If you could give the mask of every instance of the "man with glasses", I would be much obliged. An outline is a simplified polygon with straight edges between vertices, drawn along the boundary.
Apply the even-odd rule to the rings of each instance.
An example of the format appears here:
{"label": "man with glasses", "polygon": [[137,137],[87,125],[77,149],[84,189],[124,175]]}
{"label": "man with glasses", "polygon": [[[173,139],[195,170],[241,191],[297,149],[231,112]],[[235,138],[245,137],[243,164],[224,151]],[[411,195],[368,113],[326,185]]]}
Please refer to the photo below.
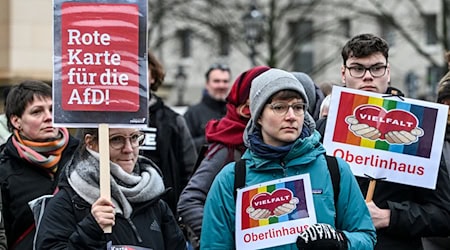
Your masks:
{"label": "man with glasses", "polygon": [[231,74],[230,69],[227,65],[215,63],[210,66],[205,75],[206,80],[205,89],[203,93],[202,99],[199,103],[188,108],[184,116],[194,141],[196,147],[198,151],[206,143],[205,136],[205,127],[207,122],[212,119],[219,119],[226,115],[226,103],[225,99],[231,86],[230,80]]}
{"label": "man with glasses", "polygon": [[[421,236],[439,236],[448,235],[450,223],[450,181],[446,167],[440,167],[437,182],[436,189],[434,190],[388,182],[379,181],[376,186],[372,201],[366,203],[377,231],[377,244],[375,249],[422,249]],[[371,34],[362,34],[354,37],[346,43],[342,50],[343,65],[341,69],[342,81],[346,87],[372,92],[402,95],[400,91],[389,86],[390,78],[390,66],[388,62],[388,55],[389,47],[385,40]],[[357,177],[358,183],[364,196],[366,196],[369,183],[369,178]],[[323,135],[324,130],[320,133]]]}

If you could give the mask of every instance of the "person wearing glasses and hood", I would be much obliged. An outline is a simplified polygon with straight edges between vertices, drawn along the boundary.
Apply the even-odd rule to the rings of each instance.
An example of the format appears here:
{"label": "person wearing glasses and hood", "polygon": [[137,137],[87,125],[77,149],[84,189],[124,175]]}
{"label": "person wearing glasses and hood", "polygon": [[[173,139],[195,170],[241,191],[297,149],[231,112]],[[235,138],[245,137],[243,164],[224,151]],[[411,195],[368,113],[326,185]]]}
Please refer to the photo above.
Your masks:
{"label": "person wearing glasses and hood", "polygon": [[[59,184],[59,191],[48,203],[40,223],[36,238],[36,249],[168,249],[186,249],[186,244],[183,234],[176,221],[168,205],[160,198],[165,190],[160,170],[153,162],[139,155],[139,147],[144,139],[143,133],[133,128],[109,128],[109,151],[111,182],[111,200],[100,196],[99,183],[99,149],[98,128],[84,129],[84,142],[65,168],[65,177]],[[103,229],[112,225],[112,234],[105,234]]]}
{"label": "person wearing glasses and hood", "polygon": [[206,144],[205,134],[205,130],[207,122],[213,119],[220,119],[226,115],[226,98],[231,87],[230,78],[231,80],[231,72],[229,67],[224,64],[215,63],[211,65],[205,74],[206,82],[202,98],[200,102],[188,108],[184,116],[197,150],[197,153],[201,151],[202,146]]}
{"label": "person wearing glasses and hood", "polygon": [[[375,229],[361,193],[348,164],[340,158],[336,158],[340,176],[340,191],[335,205],[331,178],[325,156],[325,150],[319,141],[320,135],[315,129],[314,121],[310,114],[306,111],[308,107],[308,98],[302,85],[291,73],[278,69],[270,69],[257,77],[253,80],[250,92],[250,111],[251,117],[246,127],[243,137],[247,149],[241,159],[245,161],[246,176],[245,181],[245,186],[252,186],[257,184],[302,174],[309,174],[311,182],[312,193],[317,222],[298,234],[297,243],[288,243],[280,241],[278,246],[269,249],[339,249],[372,249],[376,241]],[[227,164],[214,180],[206,200],[202,228],[202,232],[207,233],[207,237],[201,237],[200,244],[202,249],[235,249],[235,228],[236,202],[234,196],[235,162]],[[273,215],[269,218],[260,213],[266,219],[270,220],[279,215]],[[243,208],[242,213],[252,213],[247,209]],[[293,212],[282,209],[286,212],[280,216]]]}

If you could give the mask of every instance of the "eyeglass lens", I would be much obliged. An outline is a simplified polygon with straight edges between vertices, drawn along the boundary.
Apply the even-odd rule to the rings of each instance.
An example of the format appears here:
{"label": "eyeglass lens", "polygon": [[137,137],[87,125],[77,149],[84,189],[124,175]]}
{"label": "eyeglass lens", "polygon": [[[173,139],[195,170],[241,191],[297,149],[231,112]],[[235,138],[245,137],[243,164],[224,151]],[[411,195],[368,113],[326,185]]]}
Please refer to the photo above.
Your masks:
{"label": "eyeglass lens", "polygon": [[272,105],[271,103],[271,108],[274,112],[275,113],[281,115],[286,115],[290,107],[291,108],[292,108],[294,112],[294,114],[298,116],[304,114],[305,103],[299,103],[289,104],[291,105],[284,103],[273,103]]}
{"label": "eyeglass lens", "polygon": [[372,76],[375,77],[380,77],[384,75],[386,71],[387,66],[383,65],[379,65],[377,66],[372,66],[368,68],[361,66],[347,67],[347,68],[349,71],[351,76],[359,78],[364,76],[368,70]]}
{"label": "eyeglass lens", "polygon": [[110,146],[115,149],[122,149],[126,144],[126,140],[129,140],[130,143],[133,148],[137,147],[143,143],[144,135],[140,133],[136,133],[129,136],[125,136],[119,135],[111,137],[109,141],[110,141]]}

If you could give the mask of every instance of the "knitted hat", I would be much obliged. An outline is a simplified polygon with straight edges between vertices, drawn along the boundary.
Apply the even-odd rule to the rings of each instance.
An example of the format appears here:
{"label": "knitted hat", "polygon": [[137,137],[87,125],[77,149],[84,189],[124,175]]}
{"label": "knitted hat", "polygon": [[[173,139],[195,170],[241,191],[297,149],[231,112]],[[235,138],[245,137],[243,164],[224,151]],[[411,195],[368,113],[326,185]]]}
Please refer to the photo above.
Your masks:
{"label": "knitted hat", "polygon": [[228,103],[230,103],[236,107],[246,103],[247,99],[249,98],[249,94],[252,80],[258,76],[262,73],[270,69],[269,67],[265,66],[257,66],[250,69],[240,74],[235,81],[226,99]]}
{"label": "knitted hat", "polygon": [[314,105],[316,102],[315,84],[314,83],[312,79],[306,74],[302,72],[291,72],[294,76],[294,77],[298,79],[299,82],[301,82],[305,90],[310,105],[308,110],[311,114],[313,111]]}
{"label": "knitted hat", "polygon": [[[246,131],[247,134],[251,134],[255,127],[255,122],[260,116],[265,104],[273,95],[282,90],[292,90],[299,93],[306,104],[305,108],[307,111],[308,105],[308,99],[303,86],[291,73],[278,69],[271,69],[256,77],[252,82],[252,86],[250,92],[250,108],[251,118],[247,124]],[[304,124],[312,130],[316,127],[313,119],[308,112],[305,112]],[[246,139],[246,134],[244,134],[244,142]]]}
{"label": "knitted hat", "polygon": [[442,103],[443,100],[447,98],[450,98],[450,72],[449,72],[440,80],[438,88],[438,97],[437,101],[438,103]]}

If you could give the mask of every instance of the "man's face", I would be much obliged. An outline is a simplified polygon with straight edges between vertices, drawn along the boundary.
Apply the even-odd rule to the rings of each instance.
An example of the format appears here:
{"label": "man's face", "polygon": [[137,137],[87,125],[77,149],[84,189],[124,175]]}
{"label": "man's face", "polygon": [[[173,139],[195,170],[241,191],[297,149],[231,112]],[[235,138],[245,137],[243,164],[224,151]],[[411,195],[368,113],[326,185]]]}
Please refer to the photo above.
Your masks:
{"label": "man's face", "polygon": [[230,72],[219,69],[215,69],[210,72],[208,81],[207,81],[206,85],[206,89],[208,93],[213,99],[218,100],[225,100],[228,94],[229,90],[231,86],[230,81]]}
{"label": "man's face", "polygon": [[[388,87],[388,84],[390,80],[390,69],[386,59],[380,51],[369,56],[360,58],[352,57],[348,57],[346,64],[341,67],[342,81],[345,85],[345,86],[350,88],[368,91],[380,93],[385,93]],[[355,71],[364,71],[363,67],[367,69],[361,77],[357,77],[353,76]],[[387,67],[385,72],[382,76],[377,76],[377,72],[382,72],[385,66]],[[375,78],[367,68],[372,68],[372,73],[375,73],[376,77]]]}

